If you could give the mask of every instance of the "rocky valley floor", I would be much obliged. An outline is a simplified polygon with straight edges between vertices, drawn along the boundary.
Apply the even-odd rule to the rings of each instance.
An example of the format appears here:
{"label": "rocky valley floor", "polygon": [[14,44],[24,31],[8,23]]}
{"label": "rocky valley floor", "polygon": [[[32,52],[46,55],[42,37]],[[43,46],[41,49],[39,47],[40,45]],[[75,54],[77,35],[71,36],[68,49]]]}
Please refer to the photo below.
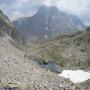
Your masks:
{"label": "rocky valley floor", "polygon": [[[48,70],[42,69],[38,64],[31,60],[25,59],[24,56],[25,52],[18,49],[11,45],[9,41],[11,38],[7,36],[7,37],[0,38],[0,85],[1,89],[4,85],[5,88],[5,84],[7,87],[8,85],[12,86],[16,85],[17,87],[22,89],[23,90],[90,90],[90,80],[87,81],[83,83],[76,84],[72,82],[68,79],[63,78],[63,77],[51,72]],[[26,85],[25,87],[22,85]],[[3,90],[2,88],[1,90]]]}

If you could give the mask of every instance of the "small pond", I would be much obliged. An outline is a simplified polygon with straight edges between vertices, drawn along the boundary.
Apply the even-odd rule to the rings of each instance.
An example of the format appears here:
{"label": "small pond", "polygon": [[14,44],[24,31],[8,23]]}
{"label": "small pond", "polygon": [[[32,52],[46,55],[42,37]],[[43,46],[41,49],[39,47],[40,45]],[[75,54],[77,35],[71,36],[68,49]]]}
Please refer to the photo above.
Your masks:
{"label": "small pond", "polygon": [[38,63],[40,67],[46,69],[46,70],[50,70],[51,72],[58,73],[60,74],[63,70],[62,67],[51,61],[46,62],[48,63],[44,62],[45,61],[41,59],[33,56],[31,55],[25,55],[24,57],[29,59],[30,60],[31,60],[37,63],[37,65]]}

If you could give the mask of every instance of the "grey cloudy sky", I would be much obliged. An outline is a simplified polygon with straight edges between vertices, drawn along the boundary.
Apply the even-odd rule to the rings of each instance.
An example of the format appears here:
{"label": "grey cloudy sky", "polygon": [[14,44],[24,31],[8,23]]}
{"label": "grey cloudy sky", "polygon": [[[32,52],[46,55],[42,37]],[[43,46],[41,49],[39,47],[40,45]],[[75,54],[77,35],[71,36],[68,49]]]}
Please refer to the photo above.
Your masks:
{"label": "grey cloudy sky", "polygon": [[2,9],[7,16],[8,14],[8,16],[11,20],[15,20],[19,18],[20,17],[27,16],[31,16],[36,13],[36,12],[40,6],[44,4],[45,5],[49,6],[53,5],[55,6],[60,10],[68,13],[71,14],[77,15],[86,25],[90,25],[90,0],[0,0],[0,9]]}

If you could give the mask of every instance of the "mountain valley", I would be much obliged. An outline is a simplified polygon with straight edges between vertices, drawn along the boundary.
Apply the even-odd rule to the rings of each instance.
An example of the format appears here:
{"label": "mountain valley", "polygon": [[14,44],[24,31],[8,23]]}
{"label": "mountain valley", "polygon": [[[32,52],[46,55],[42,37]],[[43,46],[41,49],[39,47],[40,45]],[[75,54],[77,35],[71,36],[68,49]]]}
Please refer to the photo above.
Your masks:
{"label": "mountain valley", "polygon": [[[73,15],[69,15],[63,12],[60,12],[57,8],[52,6],[50,7],[42,6],[35,15],[31,17],[27,17],[23,18],[23,17],[12,23],[6,15],[0,10],[0,90],[89,90],[90,88],[90,27],[86,27],[78,17]],[[64,70],[82,70],[89,74],[88,75],[89,79],[82,81],[84,82],[76,83],[70,80],[70,78],[65,78],[64,76],[60,76]],[[68,76],[70,77],[69,73]]]}

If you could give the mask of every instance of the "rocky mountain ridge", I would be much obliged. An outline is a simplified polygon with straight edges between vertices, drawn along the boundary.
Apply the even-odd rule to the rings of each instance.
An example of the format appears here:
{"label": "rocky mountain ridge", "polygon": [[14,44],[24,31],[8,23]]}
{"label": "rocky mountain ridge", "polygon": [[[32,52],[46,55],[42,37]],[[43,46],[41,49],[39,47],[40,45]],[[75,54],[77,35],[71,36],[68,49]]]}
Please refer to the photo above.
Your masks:
{"label": "rocky mountain ridge", "polygon": [[49,7],[45,6],[41,6],[35,15],[31,17],[27,17],[23,19],[23,17],[13,22],[13,24],[19,31],[23,33],[23,35],[27,36],[28,39],[37,40],[37,39],[46,38],[50,38],[55,37],[61,34],[67,34],[78,31],[80,29],[84,27],[84,25],[80,19],[76,16],[72,15],[69,15],[65,13],[60,11],[55,7],[53,6]]}

